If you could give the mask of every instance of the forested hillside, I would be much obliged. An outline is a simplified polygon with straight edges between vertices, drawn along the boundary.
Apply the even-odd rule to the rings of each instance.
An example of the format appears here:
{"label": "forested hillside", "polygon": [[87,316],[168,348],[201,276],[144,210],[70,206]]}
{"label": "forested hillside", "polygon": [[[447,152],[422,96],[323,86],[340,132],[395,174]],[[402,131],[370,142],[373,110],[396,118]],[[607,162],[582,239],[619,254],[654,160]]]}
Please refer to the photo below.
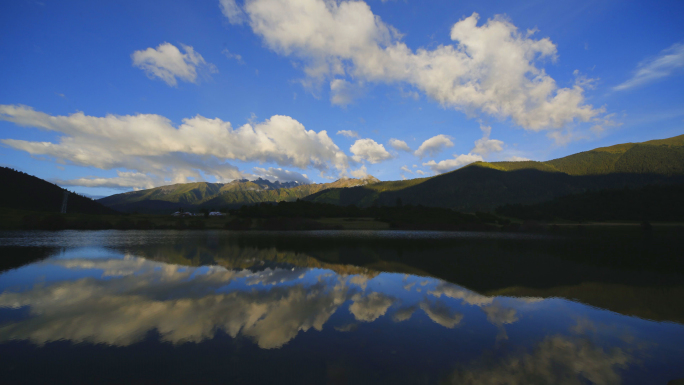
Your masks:
{"label": "forested hillside", "polygon": [[556,198],[550,201],[531,205],[506,205],[497,209],[496,214],[526,220],[551,220],[560,219],[578,221],[598,221],[621,220],[644,221],[683,221],[684,214],[684,184],[676,185],[656,185],[633,189],[612,189],[593,191]]}
{"label": "forested hillside", "polygon": [[342,190],[329,190],[308,196],[306,200],[344,205],[355,204],[361,206],[376,205],[394,205],[398,198],[405,204],[446,207],[464,211],[488,211],[505,204],[529,204],[547,201],[558,197],[592,190],[641,187],[652,184],[671,184],[684,183],[684,135],[672,138],[639,143],[629,143],[596,149],[545,162],[526,161],[522,162],[477,162],[466,167],[430,178],[399,182],[382,182],[374,185]]}
{"label": "forested hillside", "polygon": [[[0,167],[0,178],[3,186],[0,190],[0,207],[24,210],[60,213],[62,206],[65,189],[54,184],[28,174],[5,167]],[[113,214],[117,212],[89,198],[70,192],[67,202],[67,213],[96,214]]]}

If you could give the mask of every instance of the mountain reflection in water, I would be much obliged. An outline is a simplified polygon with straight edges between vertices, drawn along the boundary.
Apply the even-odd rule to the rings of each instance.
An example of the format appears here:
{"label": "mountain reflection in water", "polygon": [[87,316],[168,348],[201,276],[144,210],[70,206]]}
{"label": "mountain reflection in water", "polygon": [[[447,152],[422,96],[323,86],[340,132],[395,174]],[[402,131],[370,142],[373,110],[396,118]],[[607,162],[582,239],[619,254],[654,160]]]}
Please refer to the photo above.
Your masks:
{"label": "mountain reflection in water", "polygon": [[[122,382],[215,383],[233,381],[240,383],[445,383],[578,384],[663,383],[684,376],[684,327],[681,323],[682,286],[668,284],[660,287],[626,284],[633,274],[628,271],[613,272],[607,282],[577,280],[587,266],[545,255],[549,270],[566,269],[559,286],[530,286],[527,281],[504,277],[505,285],[498,287],[483,281],[478,291],[434,277],[432,261],[405,263],[428,251],[432,258],[460,259],[466,250],[470,258],[496,249],[475,242],[436,244],[411,248],[407,242],[400,246],[401,256],[388,257],[399,250],[380,242],[324,242],[265,238],[225,237],[220,233],[177,236],[160,233],[157,238],[130,241],[141,233],[102,232],[110,236],[93,243],[88,233],[64,232],[63,239],[41,240],[45,258],[0,274],[0,370],[7,382]],[[521,263],[535,263],[539,251],[498,245],[495,260],[505,263],[509,253],[519,253]],[[642,279],[674,280],[678,277],[658,272],[641,275]],[[462,261],[463,274],[471,274],[471,282],[480,275]],[[649,313],[655,319],[670,318],[665,323],[629,316]],[[585,305],[594,301],[608,304],[609,310]],[[23,249],[0,246],[0,250],[20,254]],[[670,303],[670,310],[663,311],[659,303]],[[577,301],[571,295],[584,295]]]}

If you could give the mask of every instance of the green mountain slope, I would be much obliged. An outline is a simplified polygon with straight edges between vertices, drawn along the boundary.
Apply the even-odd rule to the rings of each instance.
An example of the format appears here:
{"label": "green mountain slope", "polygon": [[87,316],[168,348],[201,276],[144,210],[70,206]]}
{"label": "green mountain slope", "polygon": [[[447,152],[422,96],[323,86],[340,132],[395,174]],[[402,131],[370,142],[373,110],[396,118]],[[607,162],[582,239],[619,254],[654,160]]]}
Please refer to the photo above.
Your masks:
{"label": "green mountain slope", "polygon": [[294,183],[275,183],[260,179],[255,181],[237,180],[226,184],[201,182],[164,186],[146,190],[123,193],[100,199],[99,202],[122,212],[164,213],[181,208],[188,210],[205,208],[217,209],[261,202],[293,201],[323,190],[333,188],[343,188],[370,184],[379,182],[375,177],[368,176],[361,179],[344,178],[331,183],[298,185]]}
{"label": "green mountain slope", "polygon": [[[0,207],[23,210],[51,212],[60,213],[64,197],[66,190],[54,184],[33,176],[5,167],[0,167],[0,177],[3,187],[0,191]],[[67,213],[94,214],[115,214],[116,212],[89,198],[70,192],[67,202]]]}
{"label": "green mountain slope", "polygon": [[656,140],[640,143],[630,143],[600,148],[545,162],[559,171],[572,175],[599,175],[617,172],[626,173],[651,173],[661,175],[679,175],[684,174],[684,135],[662,140]]}
{"label": "green mountain slope", "polygon": [[150,201],[150,200],[184,204],[192,204],[217,194],[222,186],[221,184],[201,182],[196,183],[177,184],[155,188],[147,190],[141,190],[123,194],[119,194],[100,199],[100,203],[110,206],[123,203],[130,203],[142,201]]}
{"label": "green mountain slope", "polygon": [[457,170],[430,178],[399,182],[383,182],[372,185],[342,190],[328,190],[311,195],[305,199],[318,202],[345,205],[353,204],[364,206],[375,204],[382,205],[394,205],[399,198],[405,204],[446,207],[464,211],[489,211],[504,204],[529,204],[547,201],[561,196],[584,192],[590,190],[644,186],[651,184],[684,183],[684,134],[673,138],[637,143],[621,144],[592,150],[545,162],[478,162]]}
{"label": "green mountain slope", "polygon": [[[419,178],[409,180],[380,182],[367,185],[344,189],[334,188],[315,193],[306,197],[305,200],[309,200],[321,203],[337,204],[345,206],[353,204],[362,207],[369,206],[378,202],[383,198],[394,192],[405,191],[411,188],[429,180],[433,178]],[[381,201],[387,205],[394,204],[396,200],[391,202],[385,199]]]}

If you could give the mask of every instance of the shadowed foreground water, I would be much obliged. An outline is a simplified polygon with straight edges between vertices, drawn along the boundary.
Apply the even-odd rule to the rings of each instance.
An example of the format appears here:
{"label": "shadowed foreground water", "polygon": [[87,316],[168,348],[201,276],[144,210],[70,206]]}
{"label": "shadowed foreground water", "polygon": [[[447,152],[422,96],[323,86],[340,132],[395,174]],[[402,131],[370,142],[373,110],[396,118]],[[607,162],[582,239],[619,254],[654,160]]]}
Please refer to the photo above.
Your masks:
{"label": "shadowed foreground water", "polygon": [[0,274],[0,370],[2,383],[239,383],[348,384],[381,383],[430,384],[662,384],[684,377],[684,293],[680,273],[659,269],[631,269],[570,259],[560,251],[569,241],[551,237],[478,234],[364,232],[256,234],[217,232],[91,232],[64,231],[0,233],[0,253],[12,263]]}

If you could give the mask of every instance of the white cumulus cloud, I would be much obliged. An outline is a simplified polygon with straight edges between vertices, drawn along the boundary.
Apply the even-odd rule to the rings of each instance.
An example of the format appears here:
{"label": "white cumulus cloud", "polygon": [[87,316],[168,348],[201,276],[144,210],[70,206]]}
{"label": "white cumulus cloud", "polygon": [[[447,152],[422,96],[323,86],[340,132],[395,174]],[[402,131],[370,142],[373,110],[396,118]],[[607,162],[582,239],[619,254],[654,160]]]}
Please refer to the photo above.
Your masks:
{"label": "white cumulus cloud", "polygon": [[489,139],[488,137],[484,137],[479,139],[475,142],[475,146],[471,152],[485,156],[492,152],[499,152],[503,150],[503,141],[494,139]]}
{"label": "white cumulus cloud", "polygon": [[385,149],[383,145],[378,143],[371,139],[359,139],[350,147],[350,151],[354,154],[353,159],[358,162],[365,160],[373,164],[378,163],[391,158],[391,154]]}
{"label": "white cumulus cloud", "polygon": [[411,149],[406,142],[395,138],[391,138],[388,142],[389,146],[395,149],[396,150],[409,152],[413,151]]}
{"label": "white cumulus cloud", "polygon": [[350,171],[350,175],[355,178],[363,178],[367,176],[367,169],[365,165],[363,167],[362,165],[359,169],[353,170]]}
{"label": "white cumulus cloud", "polygon": [[254,167],[253,169],[256,174],[262,178],[267,179],[271,181],[275,181],[286,182],[293,181],[305,184],[311,183],[311,181],[306,174],[302,174],[297,172],[279,168],[270,167],[267,169],[259,167]]}
{"label": "white cumulus cloud", "polygon": [[[480,127],[483,133],[483,137],[475,141],[475,146],[468,154],[454,155],[454,159],[449,159],[438,162],[432,160],[423,164],[423,166],[428,166],[435,174],[451,171],[466,165],[478,161],[484,161],[483,157],[493,152],[499,152],[503,150],[503,141],[494,139],[490,139],[491,127],[482,125]],[[435,140],[432,144],[441,150],[437,145],[442,142]],[[438,137],[434,137],[423,143],[419,150],[431,140]],[[430,154],[432,155],[439,151],[434,151]],[[434,146],[426,146],[428,149]]]}
{"label": "white cumulus cloud", "polygon": [[439,162],[432,160],[422,164],[428,167],[435,173],[442,173],[454,170],[461,167],[474,162],[484,160],[480,155],[469,153],[471,154],[463,154],[456,156],[452,159],[443,160]]}
{"label": "white cumulus cloud", "polygon": [[458,21],[452,26],[450,36],[452,44],[440,45],[432,49],[420,48],[414,51],[403,42],[401,33],[374,14],[368,4],[362,1],[294,0],[250,0],[245,3],[243,9],[252,31],[262,38],[267,47],[280,54],[299,59],[308,78],[319,82],[325,79],[352,79],[359,81],[405,85],[413,87],[443,105],[468,112],[478,111],[504,119],[509,118],[519,125],[529,130],[557,129],[573,122],[587,122],[604,112],[585,103],[583,82],[579,82],[570,87],[560,88],[554,79],[545,72],[542,65],[547,61],[556,61],[558,47],[548,38],[534,38],[534,31],[521,31],[504,16],[496,16],[481,24],[477,13]]}
{"label": "white cumulus cloud", "polygon": [[481,129],[483,132],[483,137],[475,142],[475,147],[471,151],[471,153],[480,154],[478,155],[486,156],[490,153],[503,151],[503,146],[504,142],[500,140],[490,139],[491,130],[491,126],[485,126],[481,125]]}
{"label": "white cumulus cloud", "polygon": [[414,153],[418,157],[422,158],[426,156],[434,156],[440,152],[447,147],[453,147],[454,145],[448,136],[441,134],[430,138],[424,141]]}
{"label": "white cumulus cloud", "polygon": [[207,63],[203,57],[198,53],[194,51],[193,47],[182,44],[180,45],[186,53],[183,53],[175,46],[165,41],[156,48],[148,48],[145,50],[135,51],[131,56],[134,66],[140,68],[145,71],[149,78],[158,77],[164,81],[170,86],[177,86],[177,79],[193,83],[197,82],[198,72],[203,71],[207,73],[217,72],[216,68],[212,63]]}
{"label": "white cumulus cloud", "polygon": [[[18,125],[39,128],[62,134],[56,142],[43,142],[9,139],[1,139],[1,143],[34,155],[48,155],[60,162],[103,169],[122,169],[148,175],[151,180],[135,174],[141,181],[140,186],[132,186],[131,175],[121,175],[116,179],[106,181],[95,178],[83,183],[92,186],[99,184],[104,186],[118,181],[124,187],[148,187],[150,180],[162,184],[187,182],[189,177],[201,181],[204,175],[212,175],[222,182],[243,177],[238,168],[225,161],[231,160],[273,163],[281,167],[312,168],[325,172],[331,171],[331,167],[343,173],[348,165],[349,158],[332,140],[325,131],[306,130],[302,124],[288,116],[276,115],[262,122],[246,124],[238,128],[233,128],[231,123],[217,118],[211,119],[199,115],[185,119],[177,128],[165,117],[152,114],[95,117],[78,112],[68,116],[53,116],[22,105],[0,105],[0,120],[10,121]],[[371,152],[363,154],[374,159]]]}

